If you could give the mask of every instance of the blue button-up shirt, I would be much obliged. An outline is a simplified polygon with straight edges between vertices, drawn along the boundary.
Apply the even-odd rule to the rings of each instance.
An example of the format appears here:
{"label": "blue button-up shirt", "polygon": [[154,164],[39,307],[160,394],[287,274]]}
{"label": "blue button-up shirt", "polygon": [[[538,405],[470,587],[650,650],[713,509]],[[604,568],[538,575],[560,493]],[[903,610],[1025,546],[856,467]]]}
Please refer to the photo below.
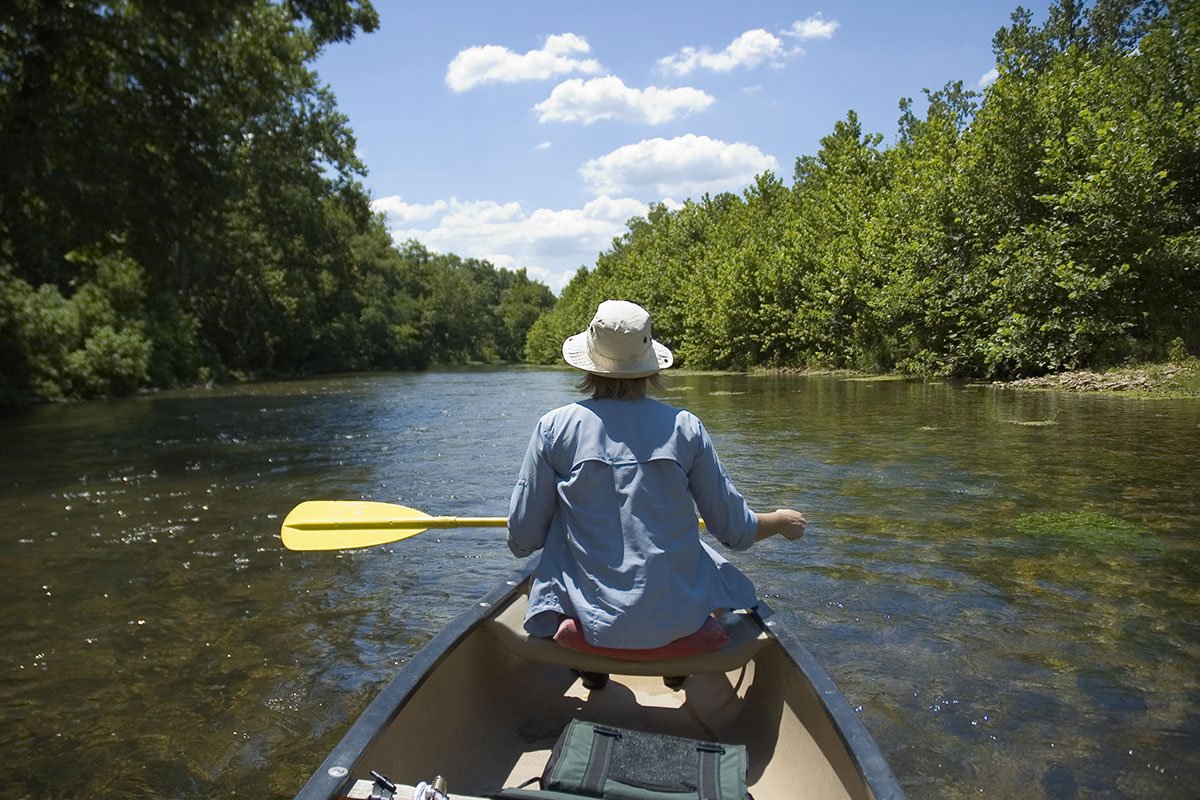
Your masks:
{"label": "blue button-up shirt", "polygon": [[508,527],[508,547],[520,558],[544,550],[533,577],[525,628],[532,636],[553,636],[561,614],[576,618],[591,645],[619,648],[654,648],[697,631],[714,608],[753,608],[758,602],[752,582],[699,538],[697,509],[713,537],[734,550],[747,549],[755,540],[758,520],[721,465],[708,433],[695,415],[649,398],[631,400],[591,399],[558,408],[541,417],[531,438],[511,500]]}

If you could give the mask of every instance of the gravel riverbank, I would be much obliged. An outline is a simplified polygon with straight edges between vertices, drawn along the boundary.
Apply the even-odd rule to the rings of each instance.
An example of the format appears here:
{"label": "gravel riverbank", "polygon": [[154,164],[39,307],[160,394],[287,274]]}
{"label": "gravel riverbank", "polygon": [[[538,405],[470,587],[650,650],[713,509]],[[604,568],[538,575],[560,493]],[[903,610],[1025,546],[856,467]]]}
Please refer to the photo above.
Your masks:
{"label": "gravel riverbank", "polygon": [[1100,372],[1082,370],[1051,374],[1045,376],[998,382],[994,385],[1017,389],[1041,389],[1080,392],[1128,393],[1138,395],[1158,397],[1200,398],[1200,360],[1192,359],[1188,362],[1145,365],[1117,368]]}

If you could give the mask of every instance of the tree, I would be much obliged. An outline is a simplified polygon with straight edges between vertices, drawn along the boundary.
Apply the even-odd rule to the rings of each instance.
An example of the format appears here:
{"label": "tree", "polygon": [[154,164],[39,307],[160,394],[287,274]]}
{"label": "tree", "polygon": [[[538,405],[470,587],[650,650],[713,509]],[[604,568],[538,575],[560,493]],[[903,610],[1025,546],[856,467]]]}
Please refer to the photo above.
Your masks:
{"label": "tree", "polygon": [[[1164,101],[1163,91],[1173,84],[1140,49],[1144,42],[1154,54],[1180,19],[1195,13],[1176,9],[1166,18],[1154,17],[1159,4],[1099,3],[1091,18],[1071,3],[1054,4],[1044,29],[1033,29],[1017,14],[1008,34],[997,35],[1001,72],[967,138],[958,194],[973,248],[971,282],[987,292],[976,299],[979,316],[968,335],[962,357],[977,371],[999,375],[1021,375],[1163,353],[1166,342],[1180,333],[1183,321],[1168,296],[1195,296],[1195,278],[1179,260],[1175,246],[1189,240],[1162,236],[1186,219],[1195,220],[1174,176],[1182,174],[1176,154],[1190,136],[1178,136],[1188,106]],[[1152,133],[1165,127],[1175,132],[1165,139]],[[1183,151],[1195,154],[1195,134]]]}
{"label": "tree", "polygon": [[[267,246],[275,219],[264,225],[254,214],[274,212],[284,194],[309,197],[308,221],[322,216],[325,196],[366,198],[352,181],[363,170],[353,155],[353,137],[307,65],[327,43],[351,38],[357,29],[372,30],[378,20],[369,3],[352,0],[309,0],[279,3],[239,0],[221,4],[15,0],[0,16],[0,215],[6,290],[18,295],[35,292],[48,304],[52,291],[69,304],[94,278],[71,253],[98,252],[136,264],[144,284],[146,330],[154,337],[149,375],[162,382],[197,377],[199,358],[218,356],[227,348],[219,338],[211,347],[196,340],[237,316],[240,300],[271,293],[257,278],[273,274],[263,261],[252,266],[225,249],[230,230],[254,241],[251,253],[284,257],[287,249]],[[0,381],[10,397],[45,395],[49,386],[28,384],[31,374],[25,367],[0,367]],[[259,357],[273,353],[269,336],[249,345]],[[27,365],[41,357],[35,352],[23,352],[10,363]],[[77,393],[66,381],[51,392]],[[10,318],[4,327],[20,330],[24,322]],[[19,314],[17,303],[8,303],[6,313]],[[121,380],[113,388],[132,388]]]}
{"label": "tree", "polygon": [[870,303],[882,280],[877,264],[868,256],[867,225],[888,182],[887,164],[878,148],[883,136],[864,133],[856,115],[852,110],[845,120],[837,122],[832,133],[822,139],[818,155],[797,159],[794,186],[801,223],[802,250],[811,264],[798,272],[798,311],[791,324],[797,350],[808,363],[834,367],[867,366],[878,335],[878,323],[870,315]]}

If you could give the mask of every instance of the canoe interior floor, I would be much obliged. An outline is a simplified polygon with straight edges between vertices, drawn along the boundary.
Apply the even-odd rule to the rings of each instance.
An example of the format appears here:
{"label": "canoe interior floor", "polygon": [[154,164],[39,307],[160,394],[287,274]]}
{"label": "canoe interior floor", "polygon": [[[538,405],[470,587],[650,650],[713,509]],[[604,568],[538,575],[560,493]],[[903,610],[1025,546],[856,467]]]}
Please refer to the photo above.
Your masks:
{"label": "canoe interior floor", "polygon": [[[659,709],[672,712],[670,716],[675,720],[669,733],[690,738],[710,740],[716,738],[716,734],[699,720],[690,717],[692,725],[681,724],[678,710],[684,707],[685,693],[667,688],[661,678],[626,676],[612,676],[608,685],[603,690],[589,691],[577,680],[563,693],[563,697],[577,700],[581,712],[586,708],[588,718],[618,727],[638,728],[645,717],[648,709]],[[522,737],[523,751],[503,785],[513,787],[542,774],[557,736],[556,732],[552,735],[533,735]],[[693,676],[689,681],[688,689],[694,694],[706,680],[705,676]],[[527,731],[531,735],[539,732]]]}

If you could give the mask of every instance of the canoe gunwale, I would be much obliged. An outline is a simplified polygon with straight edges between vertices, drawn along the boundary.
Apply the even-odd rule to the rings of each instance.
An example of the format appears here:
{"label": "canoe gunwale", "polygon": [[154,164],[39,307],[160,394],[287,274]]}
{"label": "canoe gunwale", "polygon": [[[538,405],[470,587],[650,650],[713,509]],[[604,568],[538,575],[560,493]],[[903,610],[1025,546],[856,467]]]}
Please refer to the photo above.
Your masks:
{"label": "canoe gunwale", "polygon": [[820,698],[821,704],[858,768],[875,800],[906,800],[906,795],[874,739],[830,676],[817,660],[800,641],[793,631],[774,620],[766,620],[763,624],[797,668],[807,679]]}
{"label": "canoe gunwale", "polygon": [[[370,703],[295,797],[295,800],[332,800],[353,781],[353,769],[363,755],[382,734],[406,703],[453,650],[523,589],[537,562],[536,558],[505,579],[470,607],[465,609],[431,639],[396,674]],[[786,656],[811,685],[821,705],[875,800],[905,800],[905,794],[877,744],[827,672],[787,626],[772,619],[761,623]]]}
{"label": "canoe gunwale", "polygon": [[[409,696],[416,692],[442,660],[463,640],[492,616],[496,607],[506,602],[517,592],[536,566],[535,560],[511,575],[470,607],[458,615],[415,654],[384,687],[352,725],[345,735],[296,796],[294,800],[328,800],[337,796],[338,789],[353,779],[350,770],[398,713]],[[346,769],[346,774],[331,775],[329,770]]]}

